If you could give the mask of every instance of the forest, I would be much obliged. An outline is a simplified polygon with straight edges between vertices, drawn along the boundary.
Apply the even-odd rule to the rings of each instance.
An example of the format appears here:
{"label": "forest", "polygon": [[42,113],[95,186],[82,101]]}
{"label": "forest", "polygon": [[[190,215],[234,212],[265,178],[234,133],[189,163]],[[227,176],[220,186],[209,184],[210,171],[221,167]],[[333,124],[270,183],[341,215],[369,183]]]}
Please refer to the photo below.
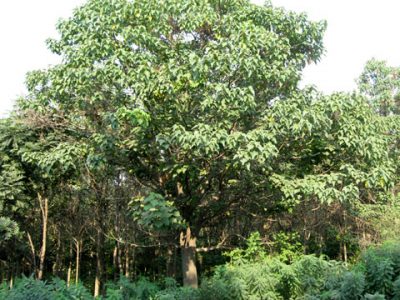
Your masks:
{"label": "forest", "polygon": [[400,299],[400,159],[400,68],[388,65],[384,60],[371,58],[357,80],[357,91],[325,95],[312,86],[299,88],[303,70],[309,64],[318,63],[324,53],[323,39],[327,24],[310,20],[307,16],[266,4],[260,7],[245,0],[90,0],[74,11],[73,16],[57,22],[58,38],[46,40],[49,50],[61,57],[61,63],[42,70],[33,70],[26,75],[27,94],[18,99],[12,114],[0,120],[0,299],[156,299],[160,300],[287,299]]}

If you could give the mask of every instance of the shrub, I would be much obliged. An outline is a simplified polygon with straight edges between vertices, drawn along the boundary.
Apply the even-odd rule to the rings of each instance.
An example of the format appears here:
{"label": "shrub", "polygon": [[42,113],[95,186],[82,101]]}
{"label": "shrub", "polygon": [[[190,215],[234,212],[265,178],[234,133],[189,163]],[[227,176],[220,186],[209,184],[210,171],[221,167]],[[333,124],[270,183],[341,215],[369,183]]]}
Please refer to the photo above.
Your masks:
{"label": "shrub", "polygon": [[65,300],[78,300],[91,299],[93,298],[86,288],[82,284],[67,286],[63,280],[55,278],[50,282],[36,280],[32,277],[23,277],[16,280],[14,287],[10,290],[4,283],[0,288],[0,299],[19,300],[52,300],[56,299]]}
{"label": "shrub", "polygon": [[361,299],[363,295],[365,287],[365,278],[364,274],[357,272],[346,272],[342,278],[341,286],[340,287],[339,291],[340,299],[346,300],[347,299],[355,299],[353,300]]}
{"label": "shrub", "polygon": [[127,278],[122,276],[116,284],[110,283],[107,286],[107,300],[123,300],[128,299],[143,300],[153,299],[159,291],[160,289],[158,285],[150,281],[144,277],[140,277],[137,281],[133,282],[129,281]]}

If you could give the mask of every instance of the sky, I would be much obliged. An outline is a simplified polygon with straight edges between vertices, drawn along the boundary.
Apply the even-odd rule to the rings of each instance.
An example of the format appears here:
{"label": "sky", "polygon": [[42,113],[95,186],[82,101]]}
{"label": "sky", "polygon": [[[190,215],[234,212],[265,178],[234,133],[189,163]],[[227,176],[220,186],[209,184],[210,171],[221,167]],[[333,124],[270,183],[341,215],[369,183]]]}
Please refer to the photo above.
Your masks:
{"label": "sky", "polygon": [[[318,64],[309,66],[304,70],[302,85],[313,84],[320,90],[327,94],[336,91],[352,91],[355,87],[355,80],[361,72],[366,61],[373,57],[383,60],[394,66],[400,66],[400,40],[398,34],[400,27],[400,19],[398,15],[400,8],[400,0],[271,0],[274,5],[299,12],[306,12],[311,20],[327,20],[328,26],[324,40],[326,52]],[[45,40],[50,37],[57,37],[55,26],[59,18],[66,18],[71,15],[74,8],[84,3],[84,0],[14,0],[10,1],[2,0],[0,4],[0,35],[2,42],[0,48],[0,116],[6,116],[11,109],[15,99],[25,93],[24,85],[25,75],[29,70],[42,69],[59,62],[59,58],[48,51],[45,44]],[[265,0],[251,0],[255,3],[262,4]]]}

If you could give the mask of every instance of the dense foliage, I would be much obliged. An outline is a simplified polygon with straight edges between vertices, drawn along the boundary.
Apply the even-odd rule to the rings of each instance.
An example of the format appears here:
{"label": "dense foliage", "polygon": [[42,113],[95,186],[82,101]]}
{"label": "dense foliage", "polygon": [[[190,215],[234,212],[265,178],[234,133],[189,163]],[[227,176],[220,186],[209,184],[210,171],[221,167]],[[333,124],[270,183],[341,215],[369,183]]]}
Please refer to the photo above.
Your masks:
{"label": "dense foliage", "polygon": [[[280,257],[269,257],[262,249],[262,245],[258,244],[259,250],[254,250],[254,234],[248,242],[248,246],[243,252],[240,260],[234,260],[230,263],[217,267],[213,276],[203,279],[199,289],[179,287],[176,281],[172,278],[165,278],[161,281],[154,283],[143,277],[133,283],[124,277],[120,278],[118,282],[107,284],[107,299],[162,300],[201,300],[218,299],[222,300],[261,299],[394,299],[400,298],[400,243],[387,243],[380,247],[369,249],[362,254],[358,262],[349,268],[340,262],[310,255],[302,255],[290,264],[283,263]],[[88,290],[80,284],[68,287],[62,280],[54,279],[50,282],[43,282],[27,277],[18,280],[12,290],[5,285],[0,287],[0,299],[93,299]]]}
{"label": "dense foliage", "polygon": [[[134,298],[177,299],[268,299],[318,297],[337,299],[379,297],[376,293],[397,298],[399,286],[396,251],[388,246],[366,252],[354,268],[348,269],[343,265],[352,261],[369,245],[397,236],[400,213],[397,193],[399,169],[398,69],[376,60],[369,61],[359,79],[359,92],[323,95],[310,86],[301,90],[298,86],[304,66],[319,60],[323,52],[322,40],[326,23],[309,21],[306,15],[289,12],[271,5],[257,6],[245,0],[168,0],[162,1],[90,0],[69,18],[58,23],[59,39],[48,39],[49,50],[61,56],[63,62],[47,69],[29,72],[26,80],[28,94],[20,99],[13,114],[0,122],[0,280],[5,282],[1,292],[11,299],[26,299],[30,288],[35,298],[84,298],[91,294],[116,299]],[[201,289],[189,289],[198,287],[198,273],[203,279]],[[261,233],[250,237],[245,251],[246,240],[254,230]]]}

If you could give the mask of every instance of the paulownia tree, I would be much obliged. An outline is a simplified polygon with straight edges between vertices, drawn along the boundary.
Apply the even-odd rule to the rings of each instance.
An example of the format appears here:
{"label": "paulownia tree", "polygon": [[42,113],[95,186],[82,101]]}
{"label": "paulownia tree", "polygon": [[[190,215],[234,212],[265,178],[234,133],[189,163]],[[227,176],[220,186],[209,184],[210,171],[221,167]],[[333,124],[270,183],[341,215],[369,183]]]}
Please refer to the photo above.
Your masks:
{"label": "paulownia tree", "polygon": [[[308,63],[318,61],[322,53],[322,37],[325,27],[325,22],[310,22],[305,15],[288,12],[270,5],[256,6],[244,0],[210,0],[206,1],[180,0],[153,1],[103,0],[89,0],[87,4],[76,10],[71,18],[58,23],[60,39],[48,41],[50,49],[62,57],[62,63],[48,70],[32,72],[28,80],[30,95],[24,106],[39,113],[61,115],[74,128],[79,129],[82,139],[88,139],[88,163],[106,166],[122,166],[149,191],[147,202],[171,202],[174,207],[163,210],[175,215],[178,211],[185,225],[180,236],[184,285],[197,287],[197,274],[195,260],[196,240],[202,228],[216,223],[233,208],[246,203],[268,201],[267,192],[272,188],[266,179],[272,172],[272,162],[280,153],[275,136],[271,129],[270,111],[276,102],[285,100],[295,91],[303,68]],[[153,203],[153,207],[167,207]],[[168,216],[167,223],[175,219]],[[158,220],[161,225],[166,222]]]}

